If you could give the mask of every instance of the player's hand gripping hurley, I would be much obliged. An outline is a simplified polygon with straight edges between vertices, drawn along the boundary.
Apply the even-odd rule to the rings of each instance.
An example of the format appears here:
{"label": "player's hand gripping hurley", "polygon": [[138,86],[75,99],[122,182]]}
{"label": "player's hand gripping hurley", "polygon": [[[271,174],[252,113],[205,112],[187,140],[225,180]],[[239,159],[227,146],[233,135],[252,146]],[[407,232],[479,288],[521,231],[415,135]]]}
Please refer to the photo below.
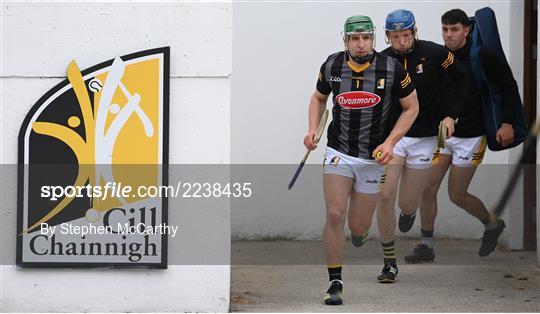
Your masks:
{"label": "player's hand gripping hurley", "polygon": [[[328,116],[328,109],[326,109],[323,113],[320,120],[315,134],[314,143],[318,144],[319,141],[325,128]],[[295,183],[311,151],[311,150],[308,149],[299,165],[294,174],[288,186],[288,190],[291,190]]]}

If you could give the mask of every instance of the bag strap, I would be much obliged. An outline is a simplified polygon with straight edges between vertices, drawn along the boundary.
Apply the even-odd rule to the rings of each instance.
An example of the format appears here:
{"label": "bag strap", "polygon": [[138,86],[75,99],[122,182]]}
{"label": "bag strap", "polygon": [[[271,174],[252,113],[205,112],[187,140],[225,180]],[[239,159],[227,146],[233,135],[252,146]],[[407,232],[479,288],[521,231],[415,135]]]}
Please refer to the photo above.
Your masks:
{"label": "bag strap", "polygon": [[481,87],[485,77],[483,74],[483,70],[479,58],[479,30],[476,26],[474,20],[472,20],[470,26],[472,30],[471,38],[472,42],[470,50],[470,57],[472,70],[475,82],[479,89]]}

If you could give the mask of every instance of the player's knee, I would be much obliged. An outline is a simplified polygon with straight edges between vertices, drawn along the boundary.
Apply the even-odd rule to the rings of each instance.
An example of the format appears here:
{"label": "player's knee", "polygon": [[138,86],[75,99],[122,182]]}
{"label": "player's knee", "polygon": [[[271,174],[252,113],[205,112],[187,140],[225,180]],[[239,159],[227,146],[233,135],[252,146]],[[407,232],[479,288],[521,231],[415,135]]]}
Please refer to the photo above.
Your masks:
{"label": "player's knee", "polygon": [[422,194],[423,199],[432,198],[436,197],[436,196],[438,192],[438,188],[435,184],[431,184],[428,182],[424,188]]}
{"label": "player's knee", "polygon": [[415,212],[419,204],[418,205],[418,201],[411,199],[405,199],[407,200],[400,199],[398,203],[398,205],[402,212],[407,213],[411,213]]}
{"label": "player's knee", "polygon": [[328,206],[326,215],[327,223],[328,223],[335,226],[339,225],[343,225],[345,220],[345,210],[337,206]]}
{"label": "player's knee", "polygon": [[348,225],[349,228],[354,235],[362,235],[368,230],[370,226],[368,224],[361,221],[355,221],[349,220]]}
{"label": "player's knee", "polygon": [[457,190],[451,189],[448,190],[450,200],[455,204],[459,206],[463,203],[466,197],[467,193],[466,191]]}
{"label": "player's knee", "polygon": [[379,202],[384,203],[390,202],[391,201],[395,199],[397,193],[395,190],[395,189],[386,188],[382,188],[379,193]]}

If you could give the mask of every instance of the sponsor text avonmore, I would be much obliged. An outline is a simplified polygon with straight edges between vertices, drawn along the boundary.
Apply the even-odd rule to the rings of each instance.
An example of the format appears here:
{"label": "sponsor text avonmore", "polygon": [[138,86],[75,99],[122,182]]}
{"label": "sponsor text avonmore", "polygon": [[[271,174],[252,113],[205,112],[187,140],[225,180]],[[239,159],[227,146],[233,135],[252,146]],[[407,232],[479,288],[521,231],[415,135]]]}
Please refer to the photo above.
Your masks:
{"label": "sponsor text avonmore", "polygon": [[361,109],[368,108],[372,107],[376,105],[381,101],[381,97],[379,95],[368,92],[362,91],[354,91],[342,93],[336,96],[336,100],[337,104],[344,108],[351,109]]}

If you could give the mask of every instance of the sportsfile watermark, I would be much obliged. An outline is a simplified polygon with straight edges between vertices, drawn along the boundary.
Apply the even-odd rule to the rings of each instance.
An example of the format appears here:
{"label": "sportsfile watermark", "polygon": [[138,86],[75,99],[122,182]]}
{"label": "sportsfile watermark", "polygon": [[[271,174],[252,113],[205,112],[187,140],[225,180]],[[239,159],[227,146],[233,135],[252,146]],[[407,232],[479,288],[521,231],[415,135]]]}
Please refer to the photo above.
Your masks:
{"label": "sportsfile watermark", "polygon": [[250,198],[253,193],[252,188],[252,183],[248,182],[222,183],[197,182],[193,183],[189,182],[179,182],[175,185],[161,186],[152,185],[148,186],[141,185],[137,186],[125,185],[120,182],[108,182],[103,185],[93,185],[75,186],[71,185],[63,186],[41,186],[41,190],[40,196],[51,201],[55,201],[66,197],[71,198],[78,198],[87,197],[104,200],[111,198],[120,198],[137,197],[141,198],[152,197],[213,198]]}

